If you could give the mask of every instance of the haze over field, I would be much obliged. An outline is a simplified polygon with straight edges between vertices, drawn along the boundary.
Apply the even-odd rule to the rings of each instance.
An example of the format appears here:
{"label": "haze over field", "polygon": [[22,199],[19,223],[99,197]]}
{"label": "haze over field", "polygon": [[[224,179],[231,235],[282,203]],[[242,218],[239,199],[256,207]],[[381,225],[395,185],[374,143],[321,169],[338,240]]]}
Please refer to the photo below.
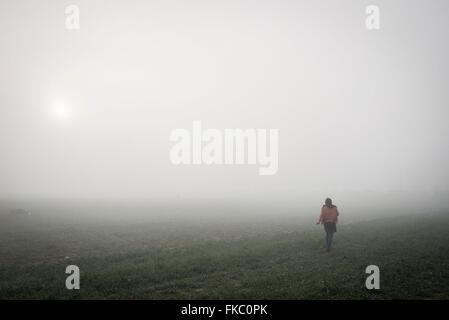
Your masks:
{"label": "haze over field", "polygon": [[[369,201],[370,208],[383,207],[400,208],[402,213],[447,208],[449,191],[448,115],[449,75],[447,31],[449,26],[447,1],[375,1],[381,10],[381,30],[366,30],[364,1],[120,1],[75,1],[80,9],[81,30],[66,30],[65,25],[67,1],[18,1],[0,2],[0,198],[10,202],[16,199],[142,201],[153,204],[220,203],[254,205],[273,204],[272,216],[281,212],[276,207],[301,213],[297,208],[318,208],[326,196],[332,197],[338,206],[355,211]],[[258,128],[279,130],[279,172],[272,176],[258,176],[256,167],[250,165],[216,166],[175,166],[169,161],[170,132],[177,128],[191,129],[193,120],[201,120],[205,128]]]}

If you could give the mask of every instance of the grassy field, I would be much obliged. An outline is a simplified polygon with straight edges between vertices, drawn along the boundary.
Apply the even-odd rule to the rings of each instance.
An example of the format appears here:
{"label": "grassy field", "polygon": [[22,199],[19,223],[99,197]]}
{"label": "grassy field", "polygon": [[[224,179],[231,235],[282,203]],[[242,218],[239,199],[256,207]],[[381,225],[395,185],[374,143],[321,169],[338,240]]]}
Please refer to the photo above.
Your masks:
{"label": "grassy field", "polygon": [[[449,214],[427,214],[356,222],[339,226],[333,249],[329,254],[324,249],[324,233],[321,227],[292,218],[275,220],[214,222],[189,221],[107,221],[87,222],[31,216],[2,216],[0,223],[0,299],[251,299],[449,299]],[[68,291],[65,287],[65,267],[70,264],[78,265],[81,271],[81,290]],[[381,274],[381,290],[369,290],[365,289],[365,267],[371,264],[379,265]]]}

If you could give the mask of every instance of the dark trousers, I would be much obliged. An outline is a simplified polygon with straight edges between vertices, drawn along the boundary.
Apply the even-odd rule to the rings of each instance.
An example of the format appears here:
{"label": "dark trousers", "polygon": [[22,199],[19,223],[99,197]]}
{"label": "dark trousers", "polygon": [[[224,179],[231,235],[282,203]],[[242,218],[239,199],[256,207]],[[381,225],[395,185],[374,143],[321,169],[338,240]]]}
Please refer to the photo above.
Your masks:
{"label": "dark trousers", "polygon": [[325,224],[324,222],[324,227],[326,234],[325,239],[325,243],[327,250],[330,250],[331,248],[333,237],[333,236],[336,231],[336,224],[331,222],[326,222]]}
{"label": "dark trousers", "polygon": [[333,238],[333,234],[335,233],[331,232],[326,232],[325,241],[325,243],[327,250],[330,250],[331,248]]}

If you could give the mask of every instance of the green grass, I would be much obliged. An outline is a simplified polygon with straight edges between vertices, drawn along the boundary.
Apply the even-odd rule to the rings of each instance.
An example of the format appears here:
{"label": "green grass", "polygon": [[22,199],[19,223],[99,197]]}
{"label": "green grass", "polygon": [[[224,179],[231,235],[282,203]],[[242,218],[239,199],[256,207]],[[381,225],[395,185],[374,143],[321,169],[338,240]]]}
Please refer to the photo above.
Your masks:
{"label": "green grass", "polygon": [[[0,299],[242,299],[449,299],[449,215],[442,214],[380,219],[339,226],[332,251],[328,254],[324,249],[324,232],[320,226],[301,227],[290,221],[280,222],[275,226],[265,221],[254,226],[250,224],[220,225],[188,225],[139,223],[95,225],[91,224],[38,221],[16,221],[10,217],[2,222],[0,243]],[[81,290],[68,291],[65,287],[65,266],[75,264],[81,268]],[[381,290],[367,290],[365,286],[365,267],[371,264],[379,265],[381,274]]]}

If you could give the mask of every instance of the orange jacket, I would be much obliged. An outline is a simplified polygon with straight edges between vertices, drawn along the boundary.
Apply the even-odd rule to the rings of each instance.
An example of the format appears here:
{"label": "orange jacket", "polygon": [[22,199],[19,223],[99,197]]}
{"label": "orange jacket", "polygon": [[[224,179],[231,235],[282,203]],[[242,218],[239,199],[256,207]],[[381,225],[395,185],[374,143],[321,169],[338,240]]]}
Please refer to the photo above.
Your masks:
{"label": "orange jacket", "polygon": [[317,223],[321,223],[322,224],[328,222],[330,222],[337,223],[339,214],[338,210],[336,206],[329,207],[325,205],[324,205],[321,210],[321,214],[320,215]]}

